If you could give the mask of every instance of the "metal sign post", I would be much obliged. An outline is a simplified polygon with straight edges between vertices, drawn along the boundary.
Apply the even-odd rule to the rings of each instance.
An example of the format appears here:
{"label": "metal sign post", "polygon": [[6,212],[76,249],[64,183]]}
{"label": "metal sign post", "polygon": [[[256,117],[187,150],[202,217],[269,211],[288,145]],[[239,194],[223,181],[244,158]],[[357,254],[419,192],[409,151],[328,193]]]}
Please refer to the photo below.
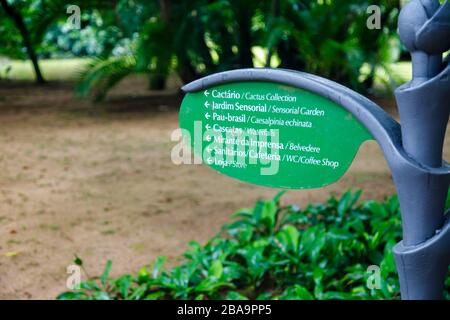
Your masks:
{"label": "metal sign post", "polygon": [[349,89],[327,79],[296,71],[273,69],[242,69],[215,74],[193,82],[182,88],[186,93],[180,112],[180,125],[186,142],[198,157],[214,169],[224,174],[247,182],[270,187],[298,189],[318,187],[334,182],[344,174],[352,161],[360,144],[371,138],[378,142],[390,167],[399,198],[402,215],[403,239],[394,249],[403,299],[441,299],[450,260],[450,218],[443,213],[450,182],[450,167],[442,158],[444,138],[450,112],[450,62],[443,60],[443,53],[450,49],[450,4],[448,0],[441,6],[438,0],[413,0],[402,10],[399,21],[400,37],[412,54],[413,66],[413,80],[395,90],[402,126],[372,101]]}
{"label": "metal sign post", "polygon": [[399,20],[399,33],[402,41],[411,53],[413,68],[413,80],[396,90],[397,103],[401,121],[402,143],[405,153],[424,169],[407,172],[393,170],[402,210],[403,241],[396,246],[394,250],[402,291],[402,299],[436,299],[441,297],[450,259],[450,225],[443,214],[449,183],[449,165],[442,161],[443,144],[450,111],[450,67],[447,62],[443,62],[443,53],[450,49],[450,5],[447,0],[442,7],[437,0],[414,0],[402,9]]}

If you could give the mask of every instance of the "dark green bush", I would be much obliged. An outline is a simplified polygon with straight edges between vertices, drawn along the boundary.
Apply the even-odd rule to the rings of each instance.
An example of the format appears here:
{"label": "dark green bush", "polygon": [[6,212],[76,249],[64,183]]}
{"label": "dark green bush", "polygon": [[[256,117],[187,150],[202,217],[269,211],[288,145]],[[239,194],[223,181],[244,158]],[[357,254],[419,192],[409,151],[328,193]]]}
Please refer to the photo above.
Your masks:
{"label": "dark green bush", "polygon": [[[184,253],[185,263],[163,272],[164,257],[157,258],[151,268],[142,268],[137,275],[124,275],[117,278],[109,278],[111,264],[109,260],[102,276],[82,283],[80,290],[62,293],[57,299],[399,299],[399,285],[391,249],[401,238],[401,226],[398,201],[394,195],[383,202],[367,201],[357,204],[360,193],[345,192],[340,199],[331,196],[326,203],[310,205],[302,209],[292,205],[284,206],[280,200],[282,192],[271,200],[257,202],[254,208],[242,209],[234,214],[235,221],[224,226],[220,233],[203,246],[195,242],[190,242],[190,249]],[[381,273],[381,288],[369,290],[366,284],[372,273],[366,271],[371,265],[379,265]],[[450,298],[450,276],[446,284],[446,298]],[[78,258],[76,263],[83,264]]]}

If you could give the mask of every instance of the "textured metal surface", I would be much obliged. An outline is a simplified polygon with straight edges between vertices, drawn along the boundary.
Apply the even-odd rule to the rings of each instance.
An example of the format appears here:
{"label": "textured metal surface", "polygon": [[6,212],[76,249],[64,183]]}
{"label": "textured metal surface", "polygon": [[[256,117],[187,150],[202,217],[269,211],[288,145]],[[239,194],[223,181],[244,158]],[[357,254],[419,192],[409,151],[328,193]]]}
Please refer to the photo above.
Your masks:
{"label": "textured metal surface", "polygon": [[[450,49],[450,4],[447,0],[442,6],[437,0],[413,0],[402,9],[399,19],[399,32],[401,40],[411,53],[413,70],[413,80],[395,90],[402,128],[403,149],[422,166],[446,169],[448,165],[442,161],[443,145],[450,109],[450,66],[448,60],[443,61],[443,53]],[[450,261],[450,224],[448,220],[444,226],[444,205],[449,185],[449,179],[430,174],[427,178],[413,172],[406,174],[400,170],[393,170],[401,202],[404,240],[394,248],[403,299],[438,299],[442,297],[442,292]]]}

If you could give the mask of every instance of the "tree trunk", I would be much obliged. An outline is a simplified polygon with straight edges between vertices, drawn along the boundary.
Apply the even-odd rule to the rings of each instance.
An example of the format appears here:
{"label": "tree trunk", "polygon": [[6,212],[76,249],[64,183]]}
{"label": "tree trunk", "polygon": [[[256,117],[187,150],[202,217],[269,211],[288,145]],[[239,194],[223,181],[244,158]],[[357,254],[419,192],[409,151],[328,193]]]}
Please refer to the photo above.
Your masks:
{"label": "tree trunk", "polygon": [[[168,77],[167,72],[169,68],[171,56],[169,55],[163,57],[161,56],[157,58],[155,71],[150,73],[149,78],[149,86],[151,90],[163,90],[166,88],[167,78]],[[170,22],[171,16],[171,0],[159,0],[160,16],[161,20],[165,25],[167,29],[167,35],[169,39],[165,41],[170,41],[172,31]]]}
{"label": "tree trunk", "polygon": [[[279,0],[272,0],[271,7],[271,17],[272,21],[276,19],[280,14],[280,4]],[[273,47],[269,48],[268,55],[267,53],[267,58],[265,66],[268,67],[272,66],[271,65],[271,60],[274,53],[274,48],[276,45],[276,43]]]}
{"label": "tree trunk", "polygon": [[178,61],[179,59],[177,69],[179,75],[183,83],[188,83],[198,79],[200,76],[195,69],[191,64],[189,58],[185,52],[181,52],[177,55]]}
{"label": "tree trunk", "polygon": [[12,6],[8,4],[7,0],[0,0],[0,3],[5,12],[13,21],[16,27],[19,31],[22,37],[24,45],[27,51],[28,56],[32,63],[35,72],[36,78],[36,82],[40,84],[44,84],[46,82],[42,74],[38,63],[38,59],[32,43],[29,31],[26,26],[23,19],[22,15]]}
{"label": "tree trunk", "polygon": [[230,2],[238,28],[236,31],[237,42],[238,48],[238,63],[240,68],[249,68],[253,67],[253,62],[252,45],[251,22],[253,12],[253,8],[249,6],[249,4],[244,3],[241,1],[235,0]]}
{"label": "tree trunk", "polygon": [[160,6],[160,10],[161,18],[164,22],[169,23],[170,23],[171,13],[171,1],[169,0],[160,0],[159,2]]}

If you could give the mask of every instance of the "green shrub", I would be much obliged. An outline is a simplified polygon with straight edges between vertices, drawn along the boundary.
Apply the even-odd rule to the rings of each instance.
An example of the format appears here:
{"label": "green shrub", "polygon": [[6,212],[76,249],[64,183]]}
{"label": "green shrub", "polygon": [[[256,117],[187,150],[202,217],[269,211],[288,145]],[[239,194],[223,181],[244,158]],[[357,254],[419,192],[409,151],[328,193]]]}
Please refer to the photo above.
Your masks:
{"label": "green shrub", "polygon": [[[392,196],[381,202],[371,201],[357,202],[361,192],[345,192],[340,199],[332,196],[323,204],[310,205],[302,209],[292,205],[283,205],[281,201],[282,192],[271,200],[257,202],[254,208],[243,209],[235,213],[233,222],[224,226],[221,232],[203,246],[196,242],[191,242],[189,250],[184,253],[185,263],[163,272],[164,257],[157,258],[151,268],[142,268],[137,275],[124,275],[117,278],[109,278],[111,262],[107,263],[104,273],[98,278],[94,278],[82,283],[80,290],[62,293],[57,299],[292,299],[399,299],[399,285],[391,249],[401,238],[401,226],[397,196]],[[379,265],[381,273],[381,288],[369,290],[366,284],[371,274],[366,269],[372,265]],[[446,284],[446,298],[450,298],[450,276]],[[83,265],[78,257],[76,263]]]}

